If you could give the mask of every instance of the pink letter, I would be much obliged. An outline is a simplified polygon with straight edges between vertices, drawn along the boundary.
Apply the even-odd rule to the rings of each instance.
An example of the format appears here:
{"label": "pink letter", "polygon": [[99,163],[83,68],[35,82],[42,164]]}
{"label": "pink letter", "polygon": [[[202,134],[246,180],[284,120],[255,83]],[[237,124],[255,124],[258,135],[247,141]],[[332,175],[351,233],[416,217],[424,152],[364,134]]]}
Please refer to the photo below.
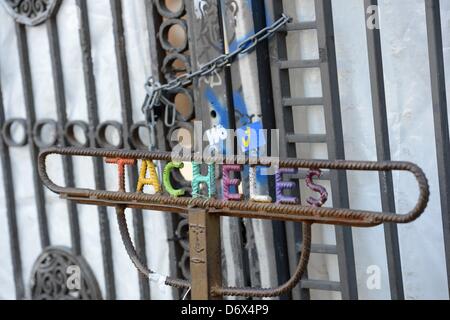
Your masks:
{"label": "pink letter", "polygon": [[240,179],[230,179],[230,172],[237,172],[241,171],[241,166],[239,165],[223,165],[223,191],[224,199],[226,200],[239,201],[243,198],[241,194],[230,194],[230,186],[234,186],[238,187],[241,182]]}

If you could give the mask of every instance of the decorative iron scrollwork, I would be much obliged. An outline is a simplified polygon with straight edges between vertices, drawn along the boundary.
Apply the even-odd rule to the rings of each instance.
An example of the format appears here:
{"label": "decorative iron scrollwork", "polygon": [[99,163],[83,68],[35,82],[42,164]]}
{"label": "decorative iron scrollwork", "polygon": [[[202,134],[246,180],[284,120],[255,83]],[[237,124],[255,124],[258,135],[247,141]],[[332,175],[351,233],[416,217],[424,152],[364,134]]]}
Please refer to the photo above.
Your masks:
{"label": "decorative iron scrollwork", "polygon": [[[203,45],[207,46],[209,45],[214,47],[219,52],[223,52],[223,39],[218,38],[220,25],[216,23],[211,23],[210,18],[214,19],[217,15],[218,10],[217,3],[207,0],[201,0],[198,5],[198,8],[202,15],[202,19],[201,35],[199,39]],[[226,17],[227,31],[234,31],[236,26],[237,21],[236,17],[239,10],[239,6],[235,0],[227,0],[225,3],[225,7],[226,13],[223,15]],[[235,39],[236,35],[234,32],[229,32],[227,42],[232,43]]]}
{"label": "decorative iron scrollwork", "polygon": [[55,13],[56,13],[62,1],[63,0],[0,0],[3,4],[9,14],[13,16],[17,23],[23,24],[31,26],[35,26],[40,24],[44,22],[49,18]]}
{"label": "decorative iron scrollwork", "polygon": [[101,300],[102,298],[98,284],[95,277],[87,263],[82,257],[74,256],[70,250],[62,247],[52,247],[45,250],[38,258],[33,268],[31,283],[31,298],[34,300]]}

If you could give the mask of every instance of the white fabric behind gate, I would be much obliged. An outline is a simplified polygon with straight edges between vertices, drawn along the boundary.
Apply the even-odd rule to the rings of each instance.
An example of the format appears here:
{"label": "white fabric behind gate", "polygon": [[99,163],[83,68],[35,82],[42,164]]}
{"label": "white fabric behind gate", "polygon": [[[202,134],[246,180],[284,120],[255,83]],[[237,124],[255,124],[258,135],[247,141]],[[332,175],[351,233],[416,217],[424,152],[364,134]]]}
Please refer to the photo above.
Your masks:
{"label": "white fabric behind gate", "polygon": [[[414,161],[424,168],[430,180],[432,193],[430,205],[423,217],[416,223],[399,228],[402,262],[406,296],[410,299],[430,298],[447,299],[445,266],[434,138],[427,43],[423,0],[381,0],[380,7],[384,63],[392,155],[393,159]],[[333,0],[341,98],[347,159],[376,160],[376,155],[368,69],[363,0]],[[89,1],[94,64],[101,121],[120,120],[120,104],[109,0]],[[87,115],[78,32],[79,18],[74,0],[64,0],[58,16],[68,115],[70,120],[87,120]],[[32,184],[28,148],[11,150],[25,282],[28,286],[32,265],[40,252],[38,226]],[[354,240],[360,298],[375,299],[390,299],[383,228],[368,230],[354,229]],[[123,1],[134,115],[135,122],[141,120],[140,107],[143,91],[143,85],[151,66],[143,1]],[[0,7],[0,74],[7,119],[14,117],[25,117],[25,112],[13,20]],[[48,45],[45,26],[27,29],[37,114],[38,119],[54,118],[56,113]],[[113,255],[118,299],[139,299],[137,275],[122,246],[113,212],[109,214],[113,243]],[[93,269],[103,291],[104,285],[97,210],[91,207],[79,206],[83,253]],[[161,214],[145,214],[145,224],[149,264],[162,273],[167,273],[169,269],[164,218]],[[0,299],[14,299],[14,291],[3,184],[0,189]],[[378,177],[371,174],[349,174],[350,199],[352,207],[376,210],[380,209]],[[48,214],[52,244],[71,246],[65,203],[50,193],[46,193]],[[394,175],[394,179],[398,212],[406,212],[412,207],[417,195],[415,183],[408,177]],[[312,71],[293,75],[293,94],[314,96],[320,95],[320,75]],[[300,35],[292,35],[289,41],[291,57],[314,58],[316,54],[314,33],[305,32]],[[319,133],[323,132],[323,122],[320,107],[306,112],[297,112],[296,119],[297,131]],[[314,257],[310,269],[310,274],[317,278],[339,280],[335,258]],[[301,20],[314,20],[313,0],[284,1],[290,13],[297,12]],[[450,3],[442,0],[442,7],[446,63],[450,66]],[[76,161],[77,184],[81,186],[93,186],[91,161]],[[368,266],[380,266],[382,279],[381,290],[368,290],[366,283]],[[317,228],[316,242],[335,243],[334,234],[332,228]],[[307,149],[303,146],[299,150],[301,155],[322,158],[326,156],[326,150],[319,147]],[[168,299],[172,296],[167,292],[161,292],[157,286],[152,286],[152,298]],[[53,176],[62,180],[62,166],[56,160],[52,167]],[[115,171],[108,168],[108,186],[115,187]],[[319,292],[312,294],[316,298],[339,298],[339,296]]]}

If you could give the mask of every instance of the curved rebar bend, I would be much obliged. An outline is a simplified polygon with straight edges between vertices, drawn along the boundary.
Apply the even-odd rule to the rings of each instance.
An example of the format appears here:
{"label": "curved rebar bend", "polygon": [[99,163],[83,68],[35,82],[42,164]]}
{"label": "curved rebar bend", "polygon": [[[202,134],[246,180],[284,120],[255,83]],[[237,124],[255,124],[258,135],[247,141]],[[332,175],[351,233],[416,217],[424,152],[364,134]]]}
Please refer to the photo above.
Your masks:
{"label": "curved rebar bend", "polygon": [[308,265],[311,251],[311,233],[312,225],[308,223],[303,223],[303,238],[301,255],[296,270],[291,278],[284,284],[276,288],[235,288],[231,287],[227,288],[212,288],[212,294],[214,295],[225,296],[263,298],[278,297],[291,291],[297,286],[305,273]]}
{"label": "curved rebar bend", "polygon": [[[280,296],[293,290],[298,285],[304,274],[308,265],[311,249],[311,224],[303,223],[303,246],[298,266],[294,274],[288,282],[276,288],[212,288],[212,294],[219,296],[237,296],[244,297],[267,298]],[[127,223],[125,213],[125,207],[121,206],[116,207],[117,220],[122,240],[128,255],[135,266],[142,274],[149,278],[153,275],[157,275],[157,273],[149,269],[140,259],[136,251],[132,242]],[[165,284],[172,287],[186,289],[191,287],[191,284],[185,280],[166,277]]]}
{"label": "curved rebar bend", "polygon": [[[394,223],[403,224],[411,222],[420,217],[425,210],[429,200],[430,192],[427,178],[423,170],[413,163],[385,161],[385,162],[311,160],[287,159],[276,161],[277,165],[286,168],[323,169],[334,170],[373,171],[383,172],[394,171],[408,171],[414,175],[419,185],[419,196],[415,207],[409,212],[405,214],[397,214],[393,212],[374,212],[363,210],[356,210],[345,208],[321,208],[298,205],[283,205],[271,203],[254,203],[249,201],[239,202],[232,202],[214,199],[207,200],[199,198],[195,199],[183,197],[173,198],[160,195],[155,195],[72,188],[67,188],[56,185],[49,177],[46,171],[46,157],[51,154],[74,156],[82,156],[150,160],[173,161],[173,154],[166,152],[155,152],[73,148],[52,148],[42,152],[39,156],[38,165],[39,174],[44,185],[52,191],[58,194],[64,194],[86,198],[128,202],[133,201],[139,201],[145,203],[156,203],[179,207],[195,206],[204,209],[214,208],[218,210],[231,210],[235,212],[245,212],[249,218],[249,212],[253,213],[252,218],[273,219],[275,213],[280,220],[288,220],[289,216],[301,216],[308,219],[307,223],[325,223],[333,220],[333,224],[359,226],[373,226],[385,223]],[[258,158],[258,165],[265,166],[271,166],[275,160],[268,158]],[[217,158],[203,159],[206,163],[221,162],[225,158]],[[175,161],[193,161],[190,157],[178,158]],[[246,159],[244,164],[250,164],[250,159]],[[234,160],[236,164],[239,159],[235,156]]]}
{"label": "curved rebar bend", "polygon": [[[135,266],[142,274],[148,278],[150,278],[154,275],[158,275],[157,273],[149,269],[140,259],[136,251],[132,242],[127,223],[125,213],[125,207],[119,205],[116,209],[117,220],[121,237],[125,248],[128,255]],[[172,287],[179,288],[190,288],[190,283],[185,280],[172,278],[167,276],[165,280],[165,284]]]}
{"label": "curved rebar bend", "polygon": [[[158,203],[180,207],[195,206],[206,209],[245,211],[259,212],[252,217],[273,219],[275,214],[278,219],[285,217],[288,211],[288,216],[299,215],[310,217],[333,218],[340,219],[342,223],[352,219],[366,221],[367,226],[373,226],[384,223],[407,223],[416,220],[424,211],[427,206],[430,194],[428,181],[424,172],[417,165],[407,162],[381,162],[306,160],[294,159],[285,159],[277,162],[279,166],[289,168],[325,169],[334,170],[377,171],[409,171],[415,176],[419,186],[419,199],[413,210],[406,214],[401,215],[340,208],[322,208],[246,202],[229,202],[212,199],[170,198],[159,195],[131,194],[123,192],[115,192],[61,187],[55,184],[49,177],[46,171],[46,159],[48,155],[53,154],[75,156],[87,156],[113,158],[163,160],[172,161],[172,154],[165,152],[153,152],[75,148],[51,148],[40,153],[38,161],[38,169],[42,182],[52,191],[59,194],[73,195],[87,199],[107,199],[117,201],[138,201],[154,203]],[[295,275],[285,284],[275,289],[233,288],[213,288],[213,294],[227,296],[274,297],[286,293],[297,285],[306,269],[309,259],[311,240],[311,222],[304,223],[304,248]],[[118,220],[123,242],[130,257],[135,265],[142,273],[151,278],[159,275],[147,268],[140,261],[132,243],[127,227],[124,213],[126,206],[118,207]],[[166,277],[165,285],[181,288],[190,288],[190,283],[188,281]],[[260,158],[258,164],[264,166],[269,166],[273,163],[273,159],[267,158]],[[207,162],[219,162],[224,158],[203,159]],[[182,157],[176,161],[183,161]],[[248,158],[245,164],[249,164]]]}

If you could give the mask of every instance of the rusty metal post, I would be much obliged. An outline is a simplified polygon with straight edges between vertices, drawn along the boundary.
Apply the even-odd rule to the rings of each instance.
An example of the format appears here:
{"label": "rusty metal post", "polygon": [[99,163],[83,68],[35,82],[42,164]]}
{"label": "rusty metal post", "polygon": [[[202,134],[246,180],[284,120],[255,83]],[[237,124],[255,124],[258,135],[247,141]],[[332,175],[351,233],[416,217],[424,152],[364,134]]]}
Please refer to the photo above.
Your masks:
{"label": "rusty metal post", "polygon": [[191,294],[192,300],[222,300],[221,296],[211,296],[212,288],[222,288],[221,249],[220,220],[220,215],[208,214],[208,210],[196,209],[189,210],[189,231],[190,253],[190,266],[192,281],[192,289]]}

